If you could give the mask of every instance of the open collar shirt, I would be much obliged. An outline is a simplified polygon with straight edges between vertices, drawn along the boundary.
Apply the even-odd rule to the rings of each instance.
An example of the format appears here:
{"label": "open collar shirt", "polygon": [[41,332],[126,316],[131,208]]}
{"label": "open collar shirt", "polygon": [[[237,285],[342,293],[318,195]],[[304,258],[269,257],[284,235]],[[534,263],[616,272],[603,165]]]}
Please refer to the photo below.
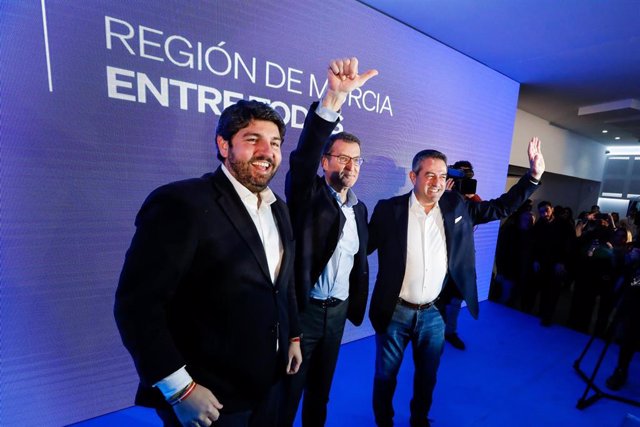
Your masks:
{"label": "open collar shirt", "polygon": [[441,292],[447,272],[447,251],[444,224],[441,210],[437,203],[427,215],[412,190],[409,200],[407,240],[407,254],[405,271],[400,296],[405,301],[416,304],[424,304],[434,301]]}
{"label": "open collar shirt", "polygon": [[359,248],[359,239],[353,206],[357,204],[358,200],[354,192],[350,188],[347,192],[346,202],[342,202],[339,194],[332,188],[328,186],[329,190],[335,199],[346,219],[344,226],[335,249],[332,255],[320,276],[317,282],[309,294],[312,298],[324,300],[331,297],[346,301],[349,295],[349,277],[354,264],[354,257]]}

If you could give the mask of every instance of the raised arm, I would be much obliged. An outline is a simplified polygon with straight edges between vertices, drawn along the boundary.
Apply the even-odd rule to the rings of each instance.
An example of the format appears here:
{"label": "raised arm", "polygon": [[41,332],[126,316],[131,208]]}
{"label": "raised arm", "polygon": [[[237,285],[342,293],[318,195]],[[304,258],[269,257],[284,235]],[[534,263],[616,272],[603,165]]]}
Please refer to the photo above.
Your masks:
{"label": "raised arm", "polygon": [[339,121],[337,113],[345,102],[349,93],[353,90],[362,86],[372,77],[379,73],[375,70],[370,70],[363,74],[358,74],[358,60],[352,58],[330,60],[327,73],[328,85],[320,104],[333,112],[334,117],[328,118],[324,115],[318,115],[318,103],[313,103],[308,113],[296,148],[290,153],[289,164],[290,168],[286,178],[285,191],[288,206],[292,211],[294,224],[297,220],[297,212],[305,207],[313,190],[313,186],[318,183],[316,171],[321,160],[324,146]]}

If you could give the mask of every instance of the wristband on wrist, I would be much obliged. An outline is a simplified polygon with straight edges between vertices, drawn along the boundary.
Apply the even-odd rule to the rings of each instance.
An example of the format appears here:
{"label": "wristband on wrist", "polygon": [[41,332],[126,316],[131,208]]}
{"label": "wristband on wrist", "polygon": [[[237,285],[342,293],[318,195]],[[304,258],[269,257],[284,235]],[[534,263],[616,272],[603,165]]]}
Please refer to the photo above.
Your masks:
{"label": "wristband on wrist", "polygon": [[192,393],[196,386],[196,383],[192,380],[191,383],[179,392],[177,393],[168,400],[168,403],[172,406],[174,406],[179,403],[183,401]]}
{"label": "wristband on wrist", "polygon": [[289,339],[290,343],[299,342],[301,341],[301,337],[297,336],[299,337],[293,337]]}
{"label": "wristband on wrist", "polygon": [[532,176],[533,175],[529,174],[529,181],[533,184],[539,184],[540,181]]}

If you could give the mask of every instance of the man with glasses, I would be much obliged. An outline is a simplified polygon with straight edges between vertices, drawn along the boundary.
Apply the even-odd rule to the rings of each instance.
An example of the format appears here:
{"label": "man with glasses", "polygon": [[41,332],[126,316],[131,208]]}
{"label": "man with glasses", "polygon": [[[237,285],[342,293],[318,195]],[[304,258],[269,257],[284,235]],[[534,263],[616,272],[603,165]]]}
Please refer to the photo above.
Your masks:
{"label": "man with glasses", "polygon": [[[356,182],[364,159],[361,155],[360,140],[354,135],[344,132],[331,135],[339,121],[339,111],[351,91],[362,86],[369,78],[378,74],[374,69],[358,75],[358,62],[355,57],[330,61],[327,90],[320,102],[313,103],[308,114],[297,146],[290,156],[290,169],[287,175],[285,191],[294,229],[296,242],[295,283],[302,335],[292,339],[301,341],[303,361],[298,374],[290,377],[284,417],[288,426],[293,424],[303,391],[302,423],[304,427],[325,424],[329,394],[345,324],[347,317],[356,327],[362,323],[368,296],[367,229],[367,209],[351,189]],[[318,163],[322,166],[324,176],[317,176]]]}

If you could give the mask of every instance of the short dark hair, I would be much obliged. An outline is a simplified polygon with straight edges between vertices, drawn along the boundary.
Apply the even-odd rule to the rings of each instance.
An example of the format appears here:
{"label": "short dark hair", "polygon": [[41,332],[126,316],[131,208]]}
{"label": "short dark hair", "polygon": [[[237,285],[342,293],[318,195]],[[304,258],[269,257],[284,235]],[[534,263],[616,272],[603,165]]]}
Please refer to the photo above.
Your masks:
{"label": "short dark hair", "polygon": [[542,201],[538,203],[537,208],[539,209],[548,206],[552,208],[553,208],[553,205],[548,201]]}
{"label": "short dark hair", "polygon": [[452,169],[460,169],[465,168],[473,170],[473,166],[472,166],[471,162],[470,162],[466,160],[462,160],[455,162],[452,167],[454,168]]}
{"label": "short dark hair", "polygon": [[361,147],[361,142],[359,138],[352,134],[347,132],[340,132],[330,136],[326,144],[325,143],[323,154],[329,154],[336,140],[342,140],[348,143],[354,143]]}
{"label": "short dark hair", "polygon": [[427,158],[438,159],[442,160],[446,166],[447,162],[447,158],[445,154],[436,150],[431,149],[427,149],[419,152],[414,156],[412,163],[412,171],[418,175],[421,162]]}
{"label": "short dark hair", "polygon": [[[248,126],[251,121],[256,120],[270,121],[275,124],[278,128],[281,139],[284,140],[286,130],[284,122],[280,115],[271,107],[267,104],[253,100],[249,101],[241,100],[236,103],[226,108],[221,115],[216,128],[216,137],[220,136],[231,145],[231,141],[234,135],[240,130]],[[217,157],[222,163],[225,159],[222,157],[218,148]]]}

